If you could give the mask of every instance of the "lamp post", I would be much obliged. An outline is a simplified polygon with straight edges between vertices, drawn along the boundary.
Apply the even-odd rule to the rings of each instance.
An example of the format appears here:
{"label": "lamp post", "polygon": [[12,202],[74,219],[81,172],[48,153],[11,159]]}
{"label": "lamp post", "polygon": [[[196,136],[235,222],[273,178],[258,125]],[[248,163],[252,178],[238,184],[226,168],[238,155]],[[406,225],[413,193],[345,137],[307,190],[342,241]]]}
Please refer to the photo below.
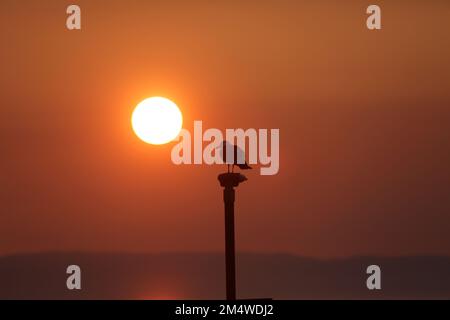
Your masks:
{"label": "lamp post", "polygon": [[235,190],[234,188],[239,186],[239,184],[247,180],[245,176],[239,173],[228,172],[228,173],[219,174],[218,179],[222,188],[224,188],[223,192],[223,196],[225,212],[225,254],[226,276],[226,300],[236,300],[236,284],[235,261],[235,243],[234,220],[234,212]]}

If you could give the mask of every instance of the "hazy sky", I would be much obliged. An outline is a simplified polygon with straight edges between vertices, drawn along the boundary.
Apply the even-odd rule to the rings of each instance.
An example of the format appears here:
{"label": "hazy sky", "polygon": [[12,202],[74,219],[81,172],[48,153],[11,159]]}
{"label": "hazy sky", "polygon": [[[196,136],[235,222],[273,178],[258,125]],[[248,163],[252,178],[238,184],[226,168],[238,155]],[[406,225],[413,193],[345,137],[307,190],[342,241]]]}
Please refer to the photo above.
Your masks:
{"label": "hazy sky", "polygon": [[158,147],[145,144],[134,135],[130,125],[131,112],[138,102],[149,96],[164,96],[176,102],[184,114],[184,128],[192,129],[193,120],[202,120],[205,128],[280,128],[280,173],[275,176],[259,176],[259,169],[246,174],[250,180],[238,188],[236,207],[237,249],[242,251],[287,252],[322,257],[356,255],[450,254],[450,32],[450,3],[446,1],[376,1],[382,7],[382,31],[368,31],[365,25],[367,1],[159,1],[101,0],[77,1],[82,10],[82,31],[68,31],[65,26],[67,1],[0,1],[0,170],[0,254],[48,250],[193,251],[218,251],[224,249],[222,192],[216,176],[226,168],[219,166],[174,166],[169,159],[173,144]]}

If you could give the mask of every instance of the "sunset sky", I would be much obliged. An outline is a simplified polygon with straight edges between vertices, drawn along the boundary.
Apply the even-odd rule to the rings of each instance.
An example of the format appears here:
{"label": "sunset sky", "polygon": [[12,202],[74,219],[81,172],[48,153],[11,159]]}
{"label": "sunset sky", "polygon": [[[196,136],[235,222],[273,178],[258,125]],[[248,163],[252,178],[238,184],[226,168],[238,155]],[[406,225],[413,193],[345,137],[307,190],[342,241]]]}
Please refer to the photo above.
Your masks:
{"label": "sunset sky", "polygon": [[236,245],[238,251],[291,253],[316,257],[340,257],[358,255],[450,254],[450,3],[446,1],[376,1],[382,10],[382,31],[369,31],[366,27],[368,1],[195,1],[93,0],[75,1],[82,9],[82,31],[69,31],[65,28],[67,1],[4,0],[0,1],[0,205],[0,254],[52,251],[190,252],[195,251],[221,252],[224,248],[223,201],[217,176],[226,166],[173,165],[169,156],[174,143],[154,147],[139,140],[130,126],[131,112],[146,97],[163,96],[175,102],[183,113],[184,128],[191,130],[194,120],[202,120],[204,128],[280,128],[280,172],[274,176],[261,176],[258,169],[245,173],[249,180],[237,188],[236,209]]}

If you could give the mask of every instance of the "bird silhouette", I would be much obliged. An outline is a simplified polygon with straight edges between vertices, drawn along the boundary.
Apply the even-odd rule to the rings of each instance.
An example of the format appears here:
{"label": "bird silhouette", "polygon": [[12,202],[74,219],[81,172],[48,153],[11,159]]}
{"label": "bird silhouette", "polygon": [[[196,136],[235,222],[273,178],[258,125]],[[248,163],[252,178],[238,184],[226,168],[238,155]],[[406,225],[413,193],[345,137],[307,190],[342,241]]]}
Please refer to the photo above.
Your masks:
{"label": "bird silhouette", "polygon": [[223,161],[227,164],[228,168],[228,174],[230,171],[230,163],[227,163],[227,149],[230,150],[234,150],[233,155],[234,156],[233,163],[231,163],[232,167],[231,172],[235,171],[234,170],[235,165],[239,167],[240,169],[245,170],[251,169],[253,168],[249,166],[245,160],[245,154],[243,150],[236,145],[232,145],[232,144],[225,140],[224,140],[221,147],[222,151],[221,153]]}

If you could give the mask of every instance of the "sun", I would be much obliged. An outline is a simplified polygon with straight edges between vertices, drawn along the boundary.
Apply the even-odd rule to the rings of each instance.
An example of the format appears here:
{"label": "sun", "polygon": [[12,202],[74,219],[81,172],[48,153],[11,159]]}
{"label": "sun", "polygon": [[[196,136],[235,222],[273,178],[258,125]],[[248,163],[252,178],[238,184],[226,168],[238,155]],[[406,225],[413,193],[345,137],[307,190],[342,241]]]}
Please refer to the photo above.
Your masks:
{"label": "sun", "polygon": [[133,130],[138,137],[145,142],[150,144],[159,145],[167,143],[175,139],[179,134],[181,130],[183,121],[181,111],[175,103],[164,97],[152,97],[144,100],[137,105],[132,114],[131,121]]}

